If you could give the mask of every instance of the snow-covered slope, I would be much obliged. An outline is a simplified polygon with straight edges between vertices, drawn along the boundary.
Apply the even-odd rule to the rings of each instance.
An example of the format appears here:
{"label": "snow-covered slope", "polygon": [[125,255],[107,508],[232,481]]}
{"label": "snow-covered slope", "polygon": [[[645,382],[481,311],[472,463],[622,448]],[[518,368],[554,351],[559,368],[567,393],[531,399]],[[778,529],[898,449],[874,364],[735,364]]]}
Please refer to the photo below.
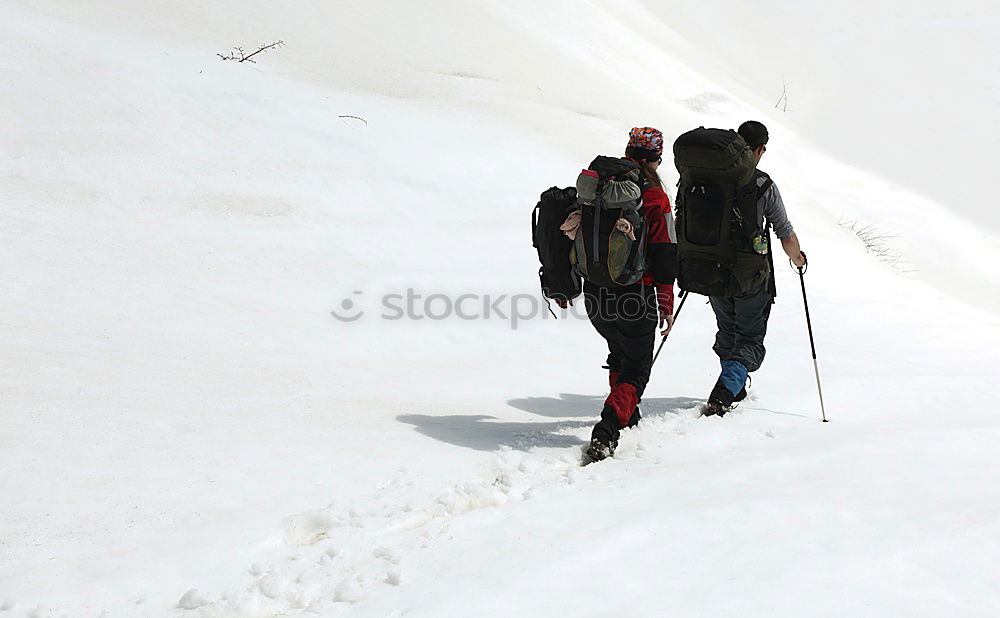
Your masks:
{"label": "snow-covered slope", "polygon": [[975,223],[1000,232],[1000,211],[984,206],[993,200],[992,170],[1000,156],[1000,124],[994,120],[1000,105],[1000,59],[995,34],[1000,27],[1000,3],[966,0],[947,3],[841,1],[822,5],[768,0],[751,3],[719,2],[690,3],[658,0],[642,4],[674,27],[675,34],[698,44],[697,66],[705,75],[714,75],[763,108],[773,108],[783,122],[834,155],[914,188]]}
{"label": "snow-covered slope", "polygon": [[[961,222],[944,208],[839,161],[736,96],[742,86],[701,76],[700,52],[637,3],[375,3],[356,5],[186,2],[146,6],[13,0],[0,6],[4,75],[0,308],[0,609],[16,615],[278,615],[309,610],[322,615],[680,614],[809,615],[996,615],[1000,602],[985,567],[998,550],[997,495],[986,465],[999,428],[987,405],[997,354],[996,278],[981,264],[993,262],[997,238],[988,234],[941,235],[928,222]],[[700,124],[732,127],[750,116],[766,119],[774,136],[763,166],[778,180],[812,264],[807,278],[831,424],[820,424],[796,276],[781,267],[765,366],[755,377],[752,402],[727,419],[694,419],[694,408],[715,379],[711,312],[692,298],[656,369],[643,405],[648,423],[628,433],[615,460],[581,470],[575,462],[604,397],[601,342],[584,319],[551,320],[539,304],[526,220],[540,190],[569,183],[593,154],[619,152],[629,126],[651,123],[671,135]],[[412,289],[421,314],[444,311],[441,295],[477,294],[464,308],[479,319],[381,319],[383,296]],[[848,218],[903,234],[891,246],[916,272],[905,275],[874,257],[838,222]],[[287,43],[251,64],[223,62],[214,54],[280,39]],[[365,312],[356,322],[337,321],[330,312]]]}

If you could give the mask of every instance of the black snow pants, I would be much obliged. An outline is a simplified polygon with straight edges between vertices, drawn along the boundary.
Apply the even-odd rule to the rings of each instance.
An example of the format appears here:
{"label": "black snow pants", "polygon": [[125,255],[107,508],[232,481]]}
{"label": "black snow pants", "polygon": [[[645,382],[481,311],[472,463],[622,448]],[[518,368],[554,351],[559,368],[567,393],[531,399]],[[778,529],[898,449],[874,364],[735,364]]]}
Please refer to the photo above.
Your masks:
{"label": "black snow pants", "polygon": [[606,340],[609,351],[607,362],[610,371],[618,373],[618,381],[633,384],[640,399],[649,379],[658,318],[655,287],[639,283],[619,288],[604,288],[585,282],[584,289],[586,309],[590,320],[597,332]]}

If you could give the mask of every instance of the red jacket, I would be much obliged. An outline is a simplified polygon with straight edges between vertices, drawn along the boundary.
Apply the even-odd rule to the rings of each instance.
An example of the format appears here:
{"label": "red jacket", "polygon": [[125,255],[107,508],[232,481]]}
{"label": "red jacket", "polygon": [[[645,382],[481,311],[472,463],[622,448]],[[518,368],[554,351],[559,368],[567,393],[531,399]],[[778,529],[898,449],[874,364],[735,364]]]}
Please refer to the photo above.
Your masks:
{"label": "red jacket", "polygon": [[669,198],[663,189],[648,184],[643,190],[641,212],[645,218],[648,226],[647,239],[647,254],[648,269],[641,281],[644,285],[661,284],[673,285],[677,272],[677,259],[676,236],[673,215]]}

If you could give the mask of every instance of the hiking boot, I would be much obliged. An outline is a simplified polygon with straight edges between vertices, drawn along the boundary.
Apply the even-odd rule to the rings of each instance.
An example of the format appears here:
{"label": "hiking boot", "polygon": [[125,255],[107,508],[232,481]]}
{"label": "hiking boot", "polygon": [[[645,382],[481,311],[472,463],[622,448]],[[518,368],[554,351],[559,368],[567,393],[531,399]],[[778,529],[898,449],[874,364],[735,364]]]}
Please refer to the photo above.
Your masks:
{"label": "hiking boot", "polygon": [[701,411],[704,416],[723,416],[732,409],[732,405],[734,401],[738,401],[737,397],[740,397],[739,401],[747,396],[743,388],[735,398],[719,379],[713,388],[706,404],[702,407]]}
{"label": "hiking boot", "polygon": [[[748,395],[745,384],[736,395],[732,395],[722,382],[721,377],[720,377],[713,388],[712,394],[718,394],[718,399],[725,405],[730,405],[734,402],[742,402]],[[752,381],[748,375],[747,379]]]}
{"label": "hiking boot", "polygon": [[729,406],[726,406],[718,401],[710,399],[706,404],[702,406],[701,410],[702,416],[723,416],[733,409]]}
{"label": "hiking boot", "polygon": [[710,394],[708,399],[717,401],[726,407],[731,407],[734,402],[743,400],[747,395],[744,387],[735,397],[725,386],[719,379],[714,386]]}
{"label": "hiking boot", "polygon": [[612,406],[606,405],[602,411],[601,419],[594,427],[590,444],[586,452],[587,456],[593,461],[600,461],[613,455],[617,445],[620,432],[617,414]]}
{"label": "hiking boot", "polygon": [[617,446],[617,441],[604,442],[598,438],[593,438],[586,452],[586,456],[593,462],[601,461],[607,458],[612,457]]}

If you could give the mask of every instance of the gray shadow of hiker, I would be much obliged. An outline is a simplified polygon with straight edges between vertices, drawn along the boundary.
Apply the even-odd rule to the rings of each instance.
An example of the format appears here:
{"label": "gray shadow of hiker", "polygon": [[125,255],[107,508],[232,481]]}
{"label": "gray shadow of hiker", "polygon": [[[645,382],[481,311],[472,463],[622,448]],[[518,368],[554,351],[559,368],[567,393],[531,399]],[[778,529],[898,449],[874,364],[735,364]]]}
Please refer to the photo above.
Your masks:
{"label": "gray shadow of hiker", "polygon": [[[598,420],[605,396],[562,394],[558,397],[531,397],[510,399],[507,403],[512,407],[544,417],[565,419],[551,422],[497,421],[495,417],[484,415],[462,415],[434,416],[422,414],[408,414],[396,416],[398,421],[414,426],[417,432],[442,442],[473,449],[492,452],[504,446],[524,451],[540,447],[565,448],[587,444],[587,440],[569,433],[579,428],[592,426]],[[680,410],[702,404],[703,400],[685,397],[644,399],[641,404],[642,414],[647,417],[675,414]]]}
{"label": "gray shadow of hiker", "polygon": [[417,432],[440,441],[468,448],[485,451],[495,451],[501,447],[505,446],[518,450],[528,450],[535,447],[569,447],[582,445],[586,442],[578,437],[559,432],[591,425],[591,421],[531,422],[494,422],[495,417],[484,415],[464,415],[434,416],[419,414],[397,415],[397,420],[414,426]]}

